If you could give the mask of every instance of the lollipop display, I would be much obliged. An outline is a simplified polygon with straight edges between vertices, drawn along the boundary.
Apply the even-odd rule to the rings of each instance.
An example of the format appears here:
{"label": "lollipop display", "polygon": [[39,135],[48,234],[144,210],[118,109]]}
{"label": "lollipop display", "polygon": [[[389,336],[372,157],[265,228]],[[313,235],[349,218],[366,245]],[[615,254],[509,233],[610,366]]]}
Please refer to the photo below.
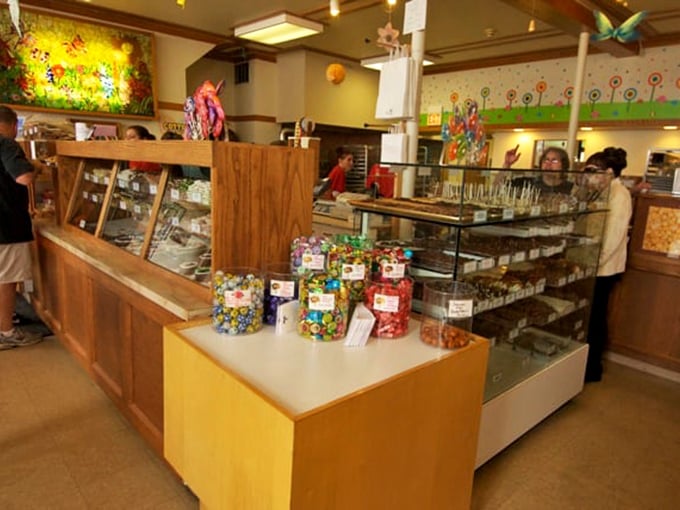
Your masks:
{"label": "lollipop display", "polygon": [[474,166],[484,159],[486,148],[486,136],[482,121],[479,116],[478,105],[475,101],[466,101],[466,105],[462,107],[456,104],[450,117],[442,126],[441,132],[445,147],[443,154],[444,163],[461,165],[465,164]]}

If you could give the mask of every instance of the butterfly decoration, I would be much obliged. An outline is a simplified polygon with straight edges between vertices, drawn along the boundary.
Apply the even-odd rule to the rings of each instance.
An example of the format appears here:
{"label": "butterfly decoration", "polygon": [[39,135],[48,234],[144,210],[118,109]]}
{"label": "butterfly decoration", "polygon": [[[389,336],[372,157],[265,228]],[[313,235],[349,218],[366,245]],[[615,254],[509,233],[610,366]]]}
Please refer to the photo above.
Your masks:
{"label": "butterfly decoration", "polygon": [[62,44],[64,48],[69,56],[74,57],[78,56],[78,54],[87,52],[86,44],[80,35],[76,34],[71,41],[64,41]]}
{"label": "butterfly decoration", "polygon": [[601,12],[596,10],[593,11],[596,23],[599,33],[591,35],[591,41],[603,41],[609,39],[613,39],[623,43],[627,43],[635,41],[639,39],[640,35],[636,28],[638,24],[642,22],[647,15],[647,11],[641,11],[634,14],[627,19],[619,26],[615,28],[607,16]]}

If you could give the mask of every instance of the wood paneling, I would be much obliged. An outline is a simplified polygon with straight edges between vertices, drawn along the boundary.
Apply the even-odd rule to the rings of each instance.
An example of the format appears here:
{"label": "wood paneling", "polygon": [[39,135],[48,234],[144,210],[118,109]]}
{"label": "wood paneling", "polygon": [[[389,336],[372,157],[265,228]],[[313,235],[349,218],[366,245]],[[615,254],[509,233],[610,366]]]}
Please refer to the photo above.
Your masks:
{"label": "wood paneling", "polygon": [[62,297],[63,305],[63,318],[62,331],[64,339],[69,343],[70,350],[80,359],[81,363],[88,364],[93,352],[93,347],[92,343],[95,317],[90,313],[83,313],[83,305],[90,301],[92,289],[86,271],[87,267],[82,265],[82,261],[71,255],[64,253],[62,259],[64,270],[64,276]]}

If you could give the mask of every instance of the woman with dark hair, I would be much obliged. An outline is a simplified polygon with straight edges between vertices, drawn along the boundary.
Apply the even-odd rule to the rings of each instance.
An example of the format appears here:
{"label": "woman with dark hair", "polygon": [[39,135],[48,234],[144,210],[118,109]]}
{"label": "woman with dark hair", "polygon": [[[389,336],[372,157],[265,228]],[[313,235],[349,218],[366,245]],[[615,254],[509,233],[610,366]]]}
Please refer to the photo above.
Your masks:
{"label": "woman with dark hair", "polygon": [[[564,149],[556,147],[550,147],[544,151],[539,160],[539,168],[542,170],[540,178],[521,178],[513,180],[513,186],[520,186],[529,183],[543,192],[567,194],[571,193],[573,187],[573,183],[565,179],[563,174],[558,171],[567,171],[570,167],[570,162],[568,154]],[[505,154],[504,168],[509,168],[518,160],[520,155],[517,151],[519,146],[509,150]]]}
{"label": "woman with dark hair", "polygon": [[620,148],[608,147],[601,152],[590,157],[585,168],[599,160],[612,179],[609,185],[608,204],[608,212],[604,228],[589,324],[587,338],[589,349],[585,377],[586,382],[600,381],[602,377],[602,356],[608,337],[607,316],[609,297],[614,285],[625,270],[627,253],[627,237],[628,227],[632,214],[632,202],[630,194],[620,178],[623,169],[627,166],[626,151]]}
{"label": "woman with dark hair", "polygon": [[[137,125],[132,125],[127,128],[125,134],[125,140],[156,140],[155,135],[151,134],[145,126]],[[158,172],[162,170],[161,165],[157,163],[140,161],[129,161],[129,168],[132,170],[136,170],[146,172]]]}

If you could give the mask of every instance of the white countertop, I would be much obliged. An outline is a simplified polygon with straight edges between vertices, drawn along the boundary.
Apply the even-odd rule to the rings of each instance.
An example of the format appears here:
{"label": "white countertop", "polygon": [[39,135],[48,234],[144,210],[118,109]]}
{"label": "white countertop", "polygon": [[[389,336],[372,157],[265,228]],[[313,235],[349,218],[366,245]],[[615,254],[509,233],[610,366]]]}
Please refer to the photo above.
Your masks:
{"label": "white countertop", "polygon": [[218,333],[208,324],[182,329],[181,334],[191,343],[207,354],[219,364],[243,380],[269,398],[290,415],[296,417],[400,375],[417,367],[435,362],[443,357],[455,355],[456,351],[435,348],[421,342],[419,338],[420,321],[411,319],[408,335],[399,339],[370,339],[365,347],[346,347],[343,340],[328,342],[311,341],[294,333],[277,336],[273,326],[266,326],[255,335],[231,336]]}

